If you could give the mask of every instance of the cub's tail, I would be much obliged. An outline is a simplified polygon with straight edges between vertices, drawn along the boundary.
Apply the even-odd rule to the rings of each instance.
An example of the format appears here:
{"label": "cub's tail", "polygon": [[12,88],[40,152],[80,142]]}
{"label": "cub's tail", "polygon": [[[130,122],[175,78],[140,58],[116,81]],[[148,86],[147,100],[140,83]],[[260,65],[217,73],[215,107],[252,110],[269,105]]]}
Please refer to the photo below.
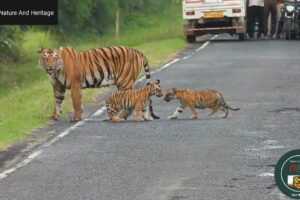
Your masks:
{"label": "cub's tail", "polygon": [[225,108],[229,109],[233,111],[237,111],[241,109],[239,108],[233,108],[226,104],[225,103]]}

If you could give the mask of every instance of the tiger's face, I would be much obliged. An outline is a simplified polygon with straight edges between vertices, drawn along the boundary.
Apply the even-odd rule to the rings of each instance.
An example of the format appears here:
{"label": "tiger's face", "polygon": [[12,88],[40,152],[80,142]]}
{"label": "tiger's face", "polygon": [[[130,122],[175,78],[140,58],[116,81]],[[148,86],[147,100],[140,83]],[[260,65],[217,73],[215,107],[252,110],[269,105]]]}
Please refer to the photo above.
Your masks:
{"label": "tiger's face", "polygon": [[53,78],[57,78],[63,66],[63,63],[61,55],[62,47],[61,47],[58,49],[53,48],[45,49],[42,47],[41,46],[38,50],[39,55],[40,53],[40,58],[39,62],[41,66],[45,69],[49,76]]}
{"label": "tiger's face", "polygon": [[166,93],[166,94],[164,98],[165,101],[168,102],[174,99],[177,99],[176,90],[175,88],[173,88],[169,89]]}
{"label": "tiger's face", "polygon": [[151,84],[151,95],[154,95],[158,97],[162,97],[163,95],[162,89],[160,85],[160,80],[157,79],[154,83]]}

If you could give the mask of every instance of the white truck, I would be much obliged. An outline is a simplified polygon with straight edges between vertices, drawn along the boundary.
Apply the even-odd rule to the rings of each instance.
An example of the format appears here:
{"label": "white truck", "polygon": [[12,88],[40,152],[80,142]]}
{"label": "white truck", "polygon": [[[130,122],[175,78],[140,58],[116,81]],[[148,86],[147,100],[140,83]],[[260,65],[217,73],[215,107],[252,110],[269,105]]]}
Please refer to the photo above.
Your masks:
{"label": "white truck", "polygon": [[239,37],[239,40],[246,40],[246,8],[247,10],[246,0],[182,0],[183,15],[184,23],[184,31],[186,38],[189,43],[192,43],[196,41],[196,36],[207,34],[213,34],[228,33],[232,35],[236,33]]}

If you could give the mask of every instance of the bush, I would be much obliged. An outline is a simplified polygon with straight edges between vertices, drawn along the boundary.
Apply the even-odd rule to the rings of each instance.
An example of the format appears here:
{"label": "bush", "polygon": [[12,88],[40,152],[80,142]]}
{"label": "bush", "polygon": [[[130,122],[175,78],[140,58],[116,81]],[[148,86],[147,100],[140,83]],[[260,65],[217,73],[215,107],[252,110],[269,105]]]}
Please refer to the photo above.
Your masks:
{"label": "bush", "polygon": [[19,60],[20,57],[18,49],[22,40],[23,33],[20,27],[18,26],[1,26],[0,29],[0,54],[0,58],[2,62],[5,61],[12,59],[15,61]]}

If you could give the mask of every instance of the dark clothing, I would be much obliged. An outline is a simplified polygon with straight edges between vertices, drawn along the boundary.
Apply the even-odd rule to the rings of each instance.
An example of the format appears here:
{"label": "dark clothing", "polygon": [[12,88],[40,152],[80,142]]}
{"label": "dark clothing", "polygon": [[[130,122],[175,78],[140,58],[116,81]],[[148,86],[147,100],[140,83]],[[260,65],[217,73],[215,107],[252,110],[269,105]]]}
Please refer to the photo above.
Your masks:
{"label": "dark clothing", "polygon": [[264,34],[267,35],[268,31],[268,21],[269,15],[271,12],[271,29],[270,34],[272,37],[275,33],[276,28],[277,16],[276,0],[265,0],[264,5]]}
{"label": "dark clothing", "polygon": [[264,7],[260,6],[249,6],[248,9],[248,20],[247,26],[248,34],[250,38],[253,38],[255,29],[255,24],[257,19],[259,25],[258,28],[258,36],[260,36],[263,34],[264,30],[264,22],[263,17]]}
{"label": "dark clothing", "polygon": [[276,0],[276,4],[283,4],[284,2],[284,0]]}

